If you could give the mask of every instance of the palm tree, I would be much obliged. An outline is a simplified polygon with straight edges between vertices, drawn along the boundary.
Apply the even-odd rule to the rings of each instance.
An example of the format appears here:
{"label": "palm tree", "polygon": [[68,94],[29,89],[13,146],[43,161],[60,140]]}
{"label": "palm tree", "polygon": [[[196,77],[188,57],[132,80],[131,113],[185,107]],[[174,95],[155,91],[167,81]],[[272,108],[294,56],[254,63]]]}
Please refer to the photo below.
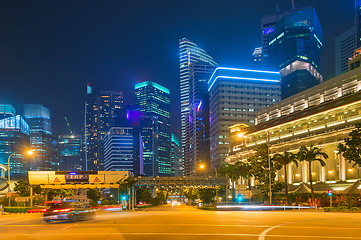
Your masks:
{"label": "palm tree", "polygon": [[232,182],[236,182],[240,177],[246,178],[250,176],[250,172],[249,171],[250,169],[249,164],[241,162],[236,162],[236,163],[232,165],[232,164],[223,165],[220,169],[221,176],[222,175],[228,177]]}
{"label": "palm tree", "polygon": [[285,192],[286,202],[288,202],[288,190],[287,165],[291,163],[295,163],[298,168],[298,163],[296,159],[296,155],[290,152],[284,151],[284,153],[282,154],[276,154],[274,155],[272,160],[275,161],[276,161],[280,164],[283,165],[285,174],[285,184],[286,184],[285,188]]}
{"label": "palm tree", "polygon": [[326,164],[323,159],[319,158],[322,157],[327,160],[328,156],[325,152],[322,152],[319,148],[315,147],[311,144],[309,150],[306,146],[302,146],[297,154],[299,161],[307,161],[309,165],[309,175],[311,192],[312,200],[312,204],[314,204],[314,193],[312,181],[312,174],[311,163],[315,161],[319,162],[322,165],[320,166],[325,166]]}

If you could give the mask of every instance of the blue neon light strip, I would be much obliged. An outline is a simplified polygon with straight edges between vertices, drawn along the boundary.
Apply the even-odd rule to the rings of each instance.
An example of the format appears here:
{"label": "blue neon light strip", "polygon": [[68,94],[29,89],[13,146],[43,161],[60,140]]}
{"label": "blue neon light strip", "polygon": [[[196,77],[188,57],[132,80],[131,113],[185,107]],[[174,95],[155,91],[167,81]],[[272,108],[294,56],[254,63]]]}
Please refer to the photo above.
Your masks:
{"label": "blue neon light strip", "polygon": [[208,91],[210,91],[210,90],[214,84],[217,80],[219,78],[233,79],[246,80],[257,81],[274,82],[278,83],[281,81],[277,80],[262,79],[254,78],[248,78],[238,77],[222,76],[217,76],[214,81],[213,81],[211,86],[209,87]]}
{"label": "blue neon light strip", "polygon": [[315,33],[314,36],[318,42],[319,42],[322,47],[324,45],[322,43],[316,35]]}

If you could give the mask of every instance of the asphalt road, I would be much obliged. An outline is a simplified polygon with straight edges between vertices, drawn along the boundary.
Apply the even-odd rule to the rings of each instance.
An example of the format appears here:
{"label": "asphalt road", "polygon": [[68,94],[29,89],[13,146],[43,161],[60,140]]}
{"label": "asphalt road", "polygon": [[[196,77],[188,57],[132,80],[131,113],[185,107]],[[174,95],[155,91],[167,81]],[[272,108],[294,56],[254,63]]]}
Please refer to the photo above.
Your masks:
{"label": "asphalt road", "polygon": [[164,239],[181,240],[194,239],[198,240],[205,239],[238,239],[298,239],[361,239],[361,213],[325,213],[320,211],[316,212],[313,210],[264,212],[260,211],[245,212],[237,211],[211,211],[197,210],[188,206],[175,206],[167,205],[153,209],[131,212],[110,212],[106,211],[98,212],[95,220],[70,223],[56,223],[48,224],[43,221],[40,214],[27,214],[5,215],[0,216],[0,239],[13,240],[43,239],[60,240],[73,240],[94,239],[98,240],[109,239],[125,240],[142,239]]}

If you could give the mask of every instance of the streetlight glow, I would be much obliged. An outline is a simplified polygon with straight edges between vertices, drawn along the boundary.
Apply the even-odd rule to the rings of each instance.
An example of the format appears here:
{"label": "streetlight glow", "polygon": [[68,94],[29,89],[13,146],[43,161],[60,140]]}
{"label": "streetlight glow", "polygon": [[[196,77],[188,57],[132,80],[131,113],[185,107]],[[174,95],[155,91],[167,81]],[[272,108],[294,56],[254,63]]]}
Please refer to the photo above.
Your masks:
{"label": "streetlight glow", "polygon": [[28,150],[30,151],[27,151],[28,156],[29,155],[33,155],[34,152],[32,150]]}
{"label": "streetlight glow", "polygon": [[200,168],[203,169],[205,167],[202,163],[202,165],[200,165]]}
{"label": "streetlight glow", "polygon": [[238,137],[242,138],[243,136],[244,138],[244,134],[242,133],[238,133]]}

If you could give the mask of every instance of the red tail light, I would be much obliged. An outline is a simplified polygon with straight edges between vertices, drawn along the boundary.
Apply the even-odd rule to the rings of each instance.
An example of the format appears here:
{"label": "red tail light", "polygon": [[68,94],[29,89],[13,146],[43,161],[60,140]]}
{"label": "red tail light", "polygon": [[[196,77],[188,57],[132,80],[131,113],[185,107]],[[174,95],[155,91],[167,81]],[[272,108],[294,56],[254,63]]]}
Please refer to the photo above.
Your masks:
{"label": "red tail light", "polygon": [[67,208],[63,209],[57,209],[53,210],[54,213],[61,212],[70,212],[71,210],[71,208]]}

